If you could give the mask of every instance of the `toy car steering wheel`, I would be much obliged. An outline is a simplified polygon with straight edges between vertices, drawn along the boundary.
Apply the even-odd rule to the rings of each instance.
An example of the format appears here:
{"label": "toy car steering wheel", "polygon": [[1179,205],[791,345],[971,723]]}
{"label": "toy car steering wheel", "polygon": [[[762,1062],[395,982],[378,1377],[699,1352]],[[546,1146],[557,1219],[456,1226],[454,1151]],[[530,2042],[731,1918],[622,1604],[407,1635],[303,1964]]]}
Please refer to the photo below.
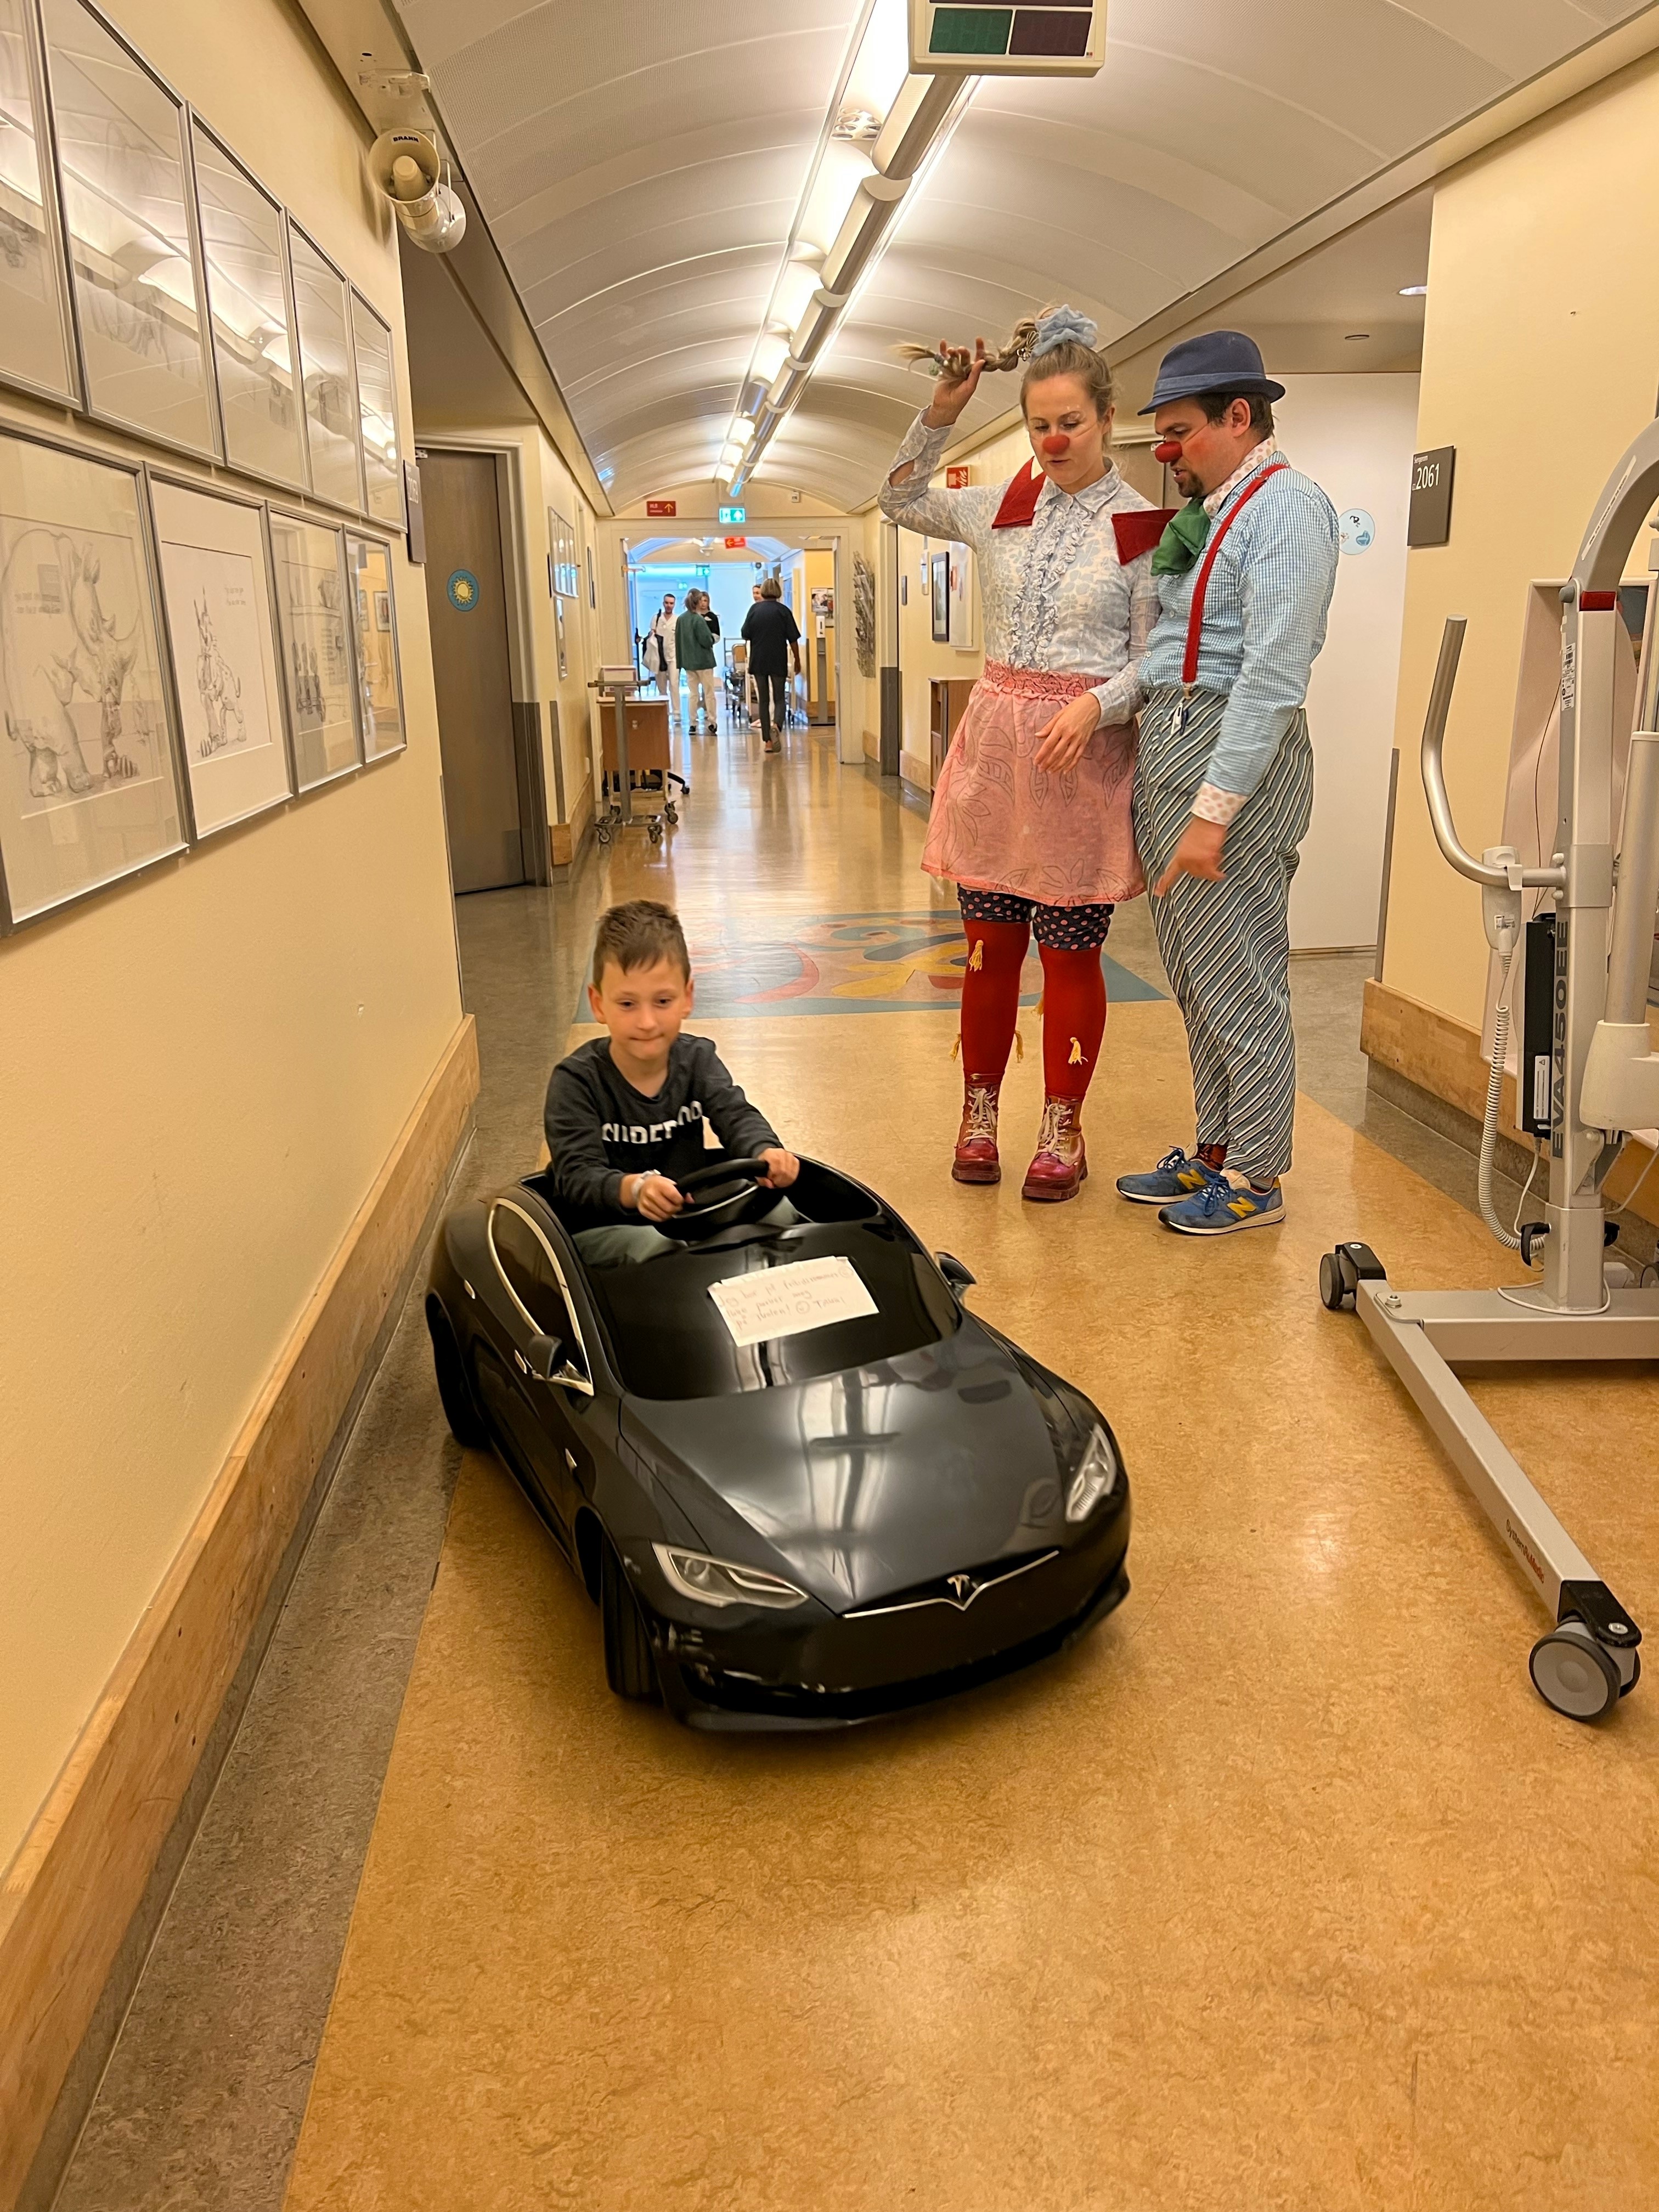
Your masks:
{"label": "toy car steering wheel", "polygon": [[768,1161],[751,1157],[720,1161],[678,1181],[678,1187],[687,1200],[702,1192],[719,1193],[698,1204],[687,1204],[678,1213],[652,1224],[664,1236],[682,1241],[694,1241],[741,1222],[757,1195],[758,1187],[771,1172]]}

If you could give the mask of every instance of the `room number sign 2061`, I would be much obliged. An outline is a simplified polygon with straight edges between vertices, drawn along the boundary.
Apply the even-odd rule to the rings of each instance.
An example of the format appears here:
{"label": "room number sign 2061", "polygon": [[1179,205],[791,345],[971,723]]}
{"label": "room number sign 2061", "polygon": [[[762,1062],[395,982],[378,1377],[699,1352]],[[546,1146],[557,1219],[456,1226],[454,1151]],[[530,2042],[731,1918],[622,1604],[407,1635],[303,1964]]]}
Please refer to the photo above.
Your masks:
{"label": "room number sign 2061", "polygon": [[1449,543],[1455,449],[1449,447],[1415,453],[1413,458],[1407,534],[1407,545],[1413,548],[1441,546]]}

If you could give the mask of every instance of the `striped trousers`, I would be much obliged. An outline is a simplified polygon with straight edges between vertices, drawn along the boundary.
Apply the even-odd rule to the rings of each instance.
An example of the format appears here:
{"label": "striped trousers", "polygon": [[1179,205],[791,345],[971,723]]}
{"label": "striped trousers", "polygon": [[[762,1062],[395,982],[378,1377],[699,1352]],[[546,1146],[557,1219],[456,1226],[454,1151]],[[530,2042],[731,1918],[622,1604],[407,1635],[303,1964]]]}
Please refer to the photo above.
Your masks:
{"label": "striped trousers", "polygon": [[[1185,1019],[1193,1071],[1198,1144],[1227,1146],[1227,1164],[1258,1184],[1267,1184],[1291,1166],[1295,1094],[1295,1054],[1288,978],[1290,888],[1312,811],[1313,760],[1305,714],[1297,709],[1263,780],[1227,830],[1221,884],[1184,877],[1152,907],[1161,956]],[[1162,874],[1181,838],[1210,760],[1225,701],[1203,690],[1193,693],[1184,728],[1180,725],[1181,688],[1156,689],[1143,712],[1133,803],[1135,836],[1149,887]]]}

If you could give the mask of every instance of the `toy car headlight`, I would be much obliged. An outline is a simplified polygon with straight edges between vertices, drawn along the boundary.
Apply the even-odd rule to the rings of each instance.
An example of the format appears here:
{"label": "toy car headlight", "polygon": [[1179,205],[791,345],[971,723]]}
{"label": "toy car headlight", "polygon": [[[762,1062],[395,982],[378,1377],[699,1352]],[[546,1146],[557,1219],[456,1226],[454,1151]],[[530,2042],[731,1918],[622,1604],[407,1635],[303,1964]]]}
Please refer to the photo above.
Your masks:
{"label": "toy car headlight", "polygon": [[744,1565],[725,1561],[676,1547],[656,1542],[652,1548],[669,1583],[682,1595],[699,1603],[717,1607],[739,1604],[773,1609],[790,1609],[806,1602],[806,1594],[782,1578]]}
{"label": "toy car headlight", "polygon": [[1097,1425],[1066,1491],[1065,1512],[1067,1522],[1083,1522],[1114,1489],[1119,1472],[1117,1458],[1104,1429]]}

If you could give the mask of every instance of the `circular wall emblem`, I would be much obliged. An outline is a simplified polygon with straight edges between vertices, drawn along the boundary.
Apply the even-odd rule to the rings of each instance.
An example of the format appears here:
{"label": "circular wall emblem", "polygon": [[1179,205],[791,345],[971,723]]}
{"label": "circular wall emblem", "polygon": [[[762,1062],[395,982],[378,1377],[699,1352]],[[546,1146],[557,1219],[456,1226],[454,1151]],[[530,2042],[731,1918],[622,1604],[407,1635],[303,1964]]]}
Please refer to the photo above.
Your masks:
{"label": "circular wall emblem", "polygon": [[1376,535],[1376,526],[1373,516],[1364,509],[1346,510],[1340,516],[1340,550],[1344,555],[1355,555],[1366,551],[1373,544]]}
{"label": "circular wall emblem", "polygon": [[447,595],[453,606],[459,611],[470,612],[476,608],[480,596],[478,580],[473,573],[463,568],[453,571],[447,580]]}

